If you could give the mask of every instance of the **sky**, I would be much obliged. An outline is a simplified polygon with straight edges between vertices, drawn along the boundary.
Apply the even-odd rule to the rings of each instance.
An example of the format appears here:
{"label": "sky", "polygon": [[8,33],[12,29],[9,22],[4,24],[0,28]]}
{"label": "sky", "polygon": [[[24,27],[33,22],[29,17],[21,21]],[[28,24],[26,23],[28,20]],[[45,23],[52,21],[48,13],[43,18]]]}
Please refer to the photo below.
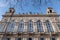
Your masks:
{"label": "sky", "polygon": [[2,19],[2,15],[6,13],[9,9],[11,7],[13,7],[15,10],[16,15],[17,14],[21,13],[19,14],[25,13],[26,14],[30,12],[32,12],[32,14],[37,13],[42,14],[46,14],[46,11],[47,7],[52,7],[54,11],[58,14],[60,14],[60,0],[45,0],[47,1],[43,0],[0,0],[0,19]]}

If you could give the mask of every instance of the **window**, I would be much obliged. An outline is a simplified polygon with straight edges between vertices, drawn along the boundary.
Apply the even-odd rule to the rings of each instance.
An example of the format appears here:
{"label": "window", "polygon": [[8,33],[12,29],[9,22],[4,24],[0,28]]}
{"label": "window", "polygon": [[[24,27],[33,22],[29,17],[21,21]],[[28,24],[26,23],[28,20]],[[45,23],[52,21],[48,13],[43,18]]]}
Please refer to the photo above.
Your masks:
{"label": "window", "polygon": [[40,40],[44,40],[44,38],[40,38]]}
{"label": "window", "polygon": [[60,24],[56,24],[58,25],[58,29],[60,30]]}
{"label": "window", "polygon": [[32,40],[32,38],[28,38],[28,40]]}
{"label": "window", "polygon": [[50,40],[57,40],[55,38],[51,38]]}
{"label": "window", "polygon": [[18,32],[23,32],[24,24],[23,20],[21,20],[18,27]]}
{"label": "window", "polygon": [[10,40],[10,38],[4,38],[6,37],[2,38],[2,40]]}
{"label": "window", "polygon": [[48,19],[47,21],[46,19],[46,24],[48,32],[53,32],[53,29],[51,24]]}
{"label": "window", "polygon": [[29,32],[33,32],[33,21],[31,20],[29,20],[28,25],[27,31]]}
{"label": "window", "polygon": [[7,27],[7,32],[13,32],[14,28],[14,23],[15,23],[13,19],[9,24],[8,29]]}
{"label": "window", "polygon": [[5,39],[8,40],[10,40],[10,38]]}
{"label": "window", "polygon": [[39,38],[39,40],[44,40],[44,38]]}
{"label": "window", "polygon": [[37,31],[39,32],[43,32],[42,22],[39,20],[37,22]]}
{"label": "window", "polygon": [[21,38],[16,38],[16,40],[21,40]]}
{"label": "window", "polygon": [[50,13],[52,13],[52,10],[50,10]]}
{"label": "window", "polygon": [[4,25],[0,24],[0,32],[4,31],[3,30],[3,26]]}

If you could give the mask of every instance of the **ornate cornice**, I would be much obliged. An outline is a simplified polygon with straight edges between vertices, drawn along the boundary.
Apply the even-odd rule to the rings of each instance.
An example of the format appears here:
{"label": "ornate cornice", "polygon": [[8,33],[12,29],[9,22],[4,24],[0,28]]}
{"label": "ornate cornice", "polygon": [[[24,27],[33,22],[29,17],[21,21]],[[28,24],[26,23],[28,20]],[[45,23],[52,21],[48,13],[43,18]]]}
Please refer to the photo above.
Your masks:
{"label": "ornate cornice", "polygon": [[51,14],[33,14],[35,15],[31,14],[16,14],[12,15],[1,15],[4,17],[59,17],[60,15],[59,15],[53,14],[55,15]]}

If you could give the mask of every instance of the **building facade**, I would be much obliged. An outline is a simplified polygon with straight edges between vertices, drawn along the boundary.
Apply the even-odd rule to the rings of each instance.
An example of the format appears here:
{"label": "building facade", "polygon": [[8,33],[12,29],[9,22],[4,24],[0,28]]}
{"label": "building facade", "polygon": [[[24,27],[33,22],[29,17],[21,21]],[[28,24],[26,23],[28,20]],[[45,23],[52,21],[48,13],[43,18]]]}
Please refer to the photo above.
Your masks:
{"label": "building facade", "polygon": [[60,21],[59,17],[60,15],[56,14],[56,12],[50,7],[48,7],[46,11],[46,14],[32,14],[30,11],[30,14],[17,14],[13,13],[15,12],[14,8],[10,8],[8,12],[6,12],[3,16],[2,14],[3,17],[1,21],[0,22],[0,40],[60,40]]}

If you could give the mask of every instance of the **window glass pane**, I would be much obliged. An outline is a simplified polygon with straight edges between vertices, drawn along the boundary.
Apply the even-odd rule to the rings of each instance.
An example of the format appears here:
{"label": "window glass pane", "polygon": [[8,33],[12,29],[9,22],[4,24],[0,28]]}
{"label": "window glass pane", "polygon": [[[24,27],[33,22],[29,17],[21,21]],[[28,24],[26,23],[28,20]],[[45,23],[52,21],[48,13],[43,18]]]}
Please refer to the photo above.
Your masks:
{"label": "window glass pane", "polygon": [[23,20],[21,20],[18,27],[18,32],[23,32],[24,24]]}
{"label": "window glass pane", "polygon": [[48,31],[49,32],[53,32],[53,29],[51,24],[48,19],[47,21],[46,19],[46,24]]}
{"label": "window glass pane", "polygon": [[43,32],[42,22],[39,20],[37,22],[37,28],[38,32]]}
{"label": "window glass pane", "polygon": [[14,28],[14,23],[16,22],[12,21],[9,23],[8,29],[7,27],[7,32],[13,32]]}
{"label": "window glass pane", "polygon": [[31,19],[28,23],[27,31],[29,32],[33,32],[33,23]]}

